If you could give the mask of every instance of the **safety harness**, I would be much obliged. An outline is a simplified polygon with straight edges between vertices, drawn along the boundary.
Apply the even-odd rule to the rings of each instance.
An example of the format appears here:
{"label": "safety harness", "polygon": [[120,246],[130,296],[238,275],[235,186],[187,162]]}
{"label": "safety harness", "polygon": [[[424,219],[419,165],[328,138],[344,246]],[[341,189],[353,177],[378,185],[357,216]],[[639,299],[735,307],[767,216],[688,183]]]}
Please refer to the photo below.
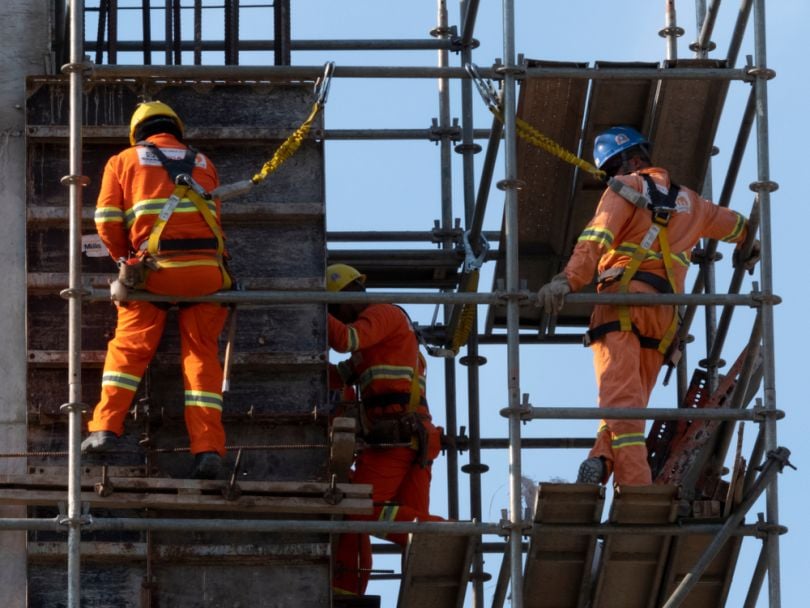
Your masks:
{"label": "safety harness", "polygon": [[[604,285],[619,281],[619,293],[629,293],[630,280],[635,280],[647,283],[661,293],[675,293],[677,289],[675,281],[667,229],[681,187],[673,183],[666,194],[661,193],[656,184],[648,174],[640,174],[646,183],[649,200],[647,207],[652,215],[652,223],[640,244],[636,246],[629,264],[625,267],[609,269],[599,277],[599,283]],[[677,306],[671,323],[661,340],[642,335],[630,318],[630,308],[626,305],[619,305],[618,310],[619,319],[594,327],[586,332],[584,342],[587,346],[611,331],[631,331],[638,337],[641,347],[655,349],[665,355],[675,339],[680,320]],[[667,277],[666,281],[655,274],[638,270],[657,238]]]}
{"label": "safety harness", "polygon": [[[223,233],[210,207],[212,197],[191,176],[198,151],[189,146],[181,159],[170,159],[154,142],[142,141],[135,144],[147,148],[157,157],[175,185],[174,190],[163,206],[147,240],[140,247],[145,257],[153,261],[158,269],[163,268],[207,265],[219,267],[223,277],[223,289],[231,289],[232,279],[225,265],[225,250]],[[191,201],[206,223],[213,234],[213,238],[198,238],[161,240],[161,235],[173,212],[184,199]],[[179,254],[192,252],[210,256],[209,260],[180,261],[171,259]],[[214,254],[206,253],[213,250]]]}
{"label": "safety harness", "polygon": [[[427,403],[421,392],[419,368],[420,364],[426,367],[426,362],[419,348],[419,343],[417,339],[417,351],[415,364],[411,369],[411,385],[408,393],[389,393],[375,396],[362,400],[362,415],[364,419],[361,425],[365,430],[363,440],[371,446],[383,444],[399,444],[408,443],[415,452],[415,460],[423,467],[428,465],[428,442],[427,431],[423,421],[427,419],[427,415],[417,411],[420,406],[427,409]],[[414,325],[407,312],[401,307],[397,306],[407,318],[412,327]],[[368,418],[369,410],[374,410],[374,421],[370,422]]]}

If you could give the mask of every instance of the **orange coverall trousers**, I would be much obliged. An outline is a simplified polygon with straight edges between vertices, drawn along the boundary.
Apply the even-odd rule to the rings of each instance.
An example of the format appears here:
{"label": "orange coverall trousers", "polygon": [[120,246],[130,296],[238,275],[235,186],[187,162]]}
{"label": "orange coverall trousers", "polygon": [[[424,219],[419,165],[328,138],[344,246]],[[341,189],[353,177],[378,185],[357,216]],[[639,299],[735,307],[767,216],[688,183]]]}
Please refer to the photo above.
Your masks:
{"label": "orange coverall trousers", "polygon": [[[374,508],[372,515],[358,515],[346,516],[350,520],[371,520],[411,522],[415,520],[424,521],[444,521],[443,517],[429,514],[429,495],[432,473],[430,464],[424,467],[415,461],[415,450],[405,447],[379,449],[369,448],[361,452],[356,461],[352,483],[373,484],[372,497]],[[372,561],[369,535],[357,534],[339,535],[336,549],[333,587],[337,593],[364,595],[368,583]],[[429,422],[425,422],[428,435],[428,450],[427,457],[429,463],[440,453],[440,434],[438,429]],[[382,537],[403,547],[407,544],[408,534],[389,534]]]}
{"label": "orange coverall trousers", "polygon": [[[222,406],[222,370],[218,357],[218,340],[227,316],[227,309],[217,304],[200,303],[179,308],[181,358],[184,382],[184,417],[189,435],[192,454],[210,451],[225,455],[225,435],[221,420]],[[120,436],[124,431],[124,421],[140,381],[159,344],[168,312],[148,302],[132,301],[118,306],[118,319],[115,335],[109,343],[103,372],[101,398],[88,425],[88,431],[111,431]]]}
{"label": "orange coverall trousers", "polygon": [[[663,361],[663,355],[653,348],[642,348],[636,335],[629,331],[611,331],[592,343],[596,379],[598,387],[598,407],[603,408],[646,408]],[[644,420],[614,420],[606,419],[601,422],[595,443],[588,456],[605,458],[608,478],[613,471],[615,485],[648,485],[652,483],[651,474],[648,463]],[[657,338],[663,336],[671,322],[674,312],[671,306],[630,307],[631,319],[642,335]],[[591,327],[617,319],[615,307],[598,305],[594,309]]]}

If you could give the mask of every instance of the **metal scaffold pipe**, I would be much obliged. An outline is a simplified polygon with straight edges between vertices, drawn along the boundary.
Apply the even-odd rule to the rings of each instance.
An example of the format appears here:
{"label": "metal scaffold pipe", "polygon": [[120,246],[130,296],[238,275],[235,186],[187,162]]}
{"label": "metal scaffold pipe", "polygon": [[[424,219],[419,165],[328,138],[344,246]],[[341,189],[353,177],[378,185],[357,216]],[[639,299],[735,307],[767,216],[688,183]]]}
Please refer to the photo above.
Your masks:
{"label": "metal scaffold pipe", "polygon": [[[469,431],[468,454],[468,464],[464,471],[469,474],[469,500],[470,516],[474,519],[482,520],[482,488],[481,477],[486,469],[481,462],[480,413],[480,366],[483,360],[479,354],[477,326],[478,322],[477,311],[472,311],[470,323],[472,330],[468,339],[466,356],[468,403],[467,407]],[[468,78],[460,81],[461,95],[461,121],[462,141],[454,150],[462,155],[462,180],[464,207],[465,228],[468,232],[468,240],[475,255],[479,255],[481,251],[480,238],[481,228],[475,229],[478,210],[476,202],[474,156],[482,149],[475,142],[472,82]],[[461,0],[459,7],[461,15],[461,39],[460,64],[463,66],[472,61],[473,36],[480,0]],[[477,552],[473,559],[472,596],[473,608],[484,608],[483,557]],[[491,234],[487,237],[496,240],[500,238]],[[457,452],[453,451],[454,457],[458,462]],[[457,434],[454,425],[452,433]]]}
{"label": "metal scaffold pipe", "polygon": [[[499,304],[505,302],[513,302],[517,305],[534,305],[536,294],[515,289],[511,291],[482,293],[418,292],[337,292],[315,291],[266,291],[262,290],[240,291],[226,291],[198,297],[171,297],[171,302],[265,303],[274,304],[323,303],[384,303],[394,301],[407,304]],[[591,294],[575,293],[566,297],[566,301],[576,304],[621,304],[644,306],[692,304],[705,305],[713,304],[756,307],[761,305],[765,297],[759,294],[652,294],[634,293],[630,294],[612,293]],[[133,291],[127,296],[130,301],[169,301],[167,297],[149,293]],[[104,301],[110,299],[109,290],[90,288],[85,291],[85,299],[89,301]],[[777,305],[781,300],[778,296],[769,296],[768,301]]]}
{"label": "metal scaffold pipe", "polygon": [[81,263],[82,189],[88,180],[82,175],[82,139],[83,73],[85,69],[82,45],[84,38],[83,26],[84,2],[79,0],[70,4],[70,62],[62,68],[69,76],[69,175],[61,180],[69,186],[69,262],[68,316],[69,386],[68,403],[61,408],[68,413],[68,444],[69,448],[68,471],[67,518],[63,521],[68,525],[67,562],[67,608],[79,608],[80,604],[81,473],[80,464],[80,454],[82,402],[81,336],[82,318]]}
{"label": "metal scaffold pipe", "polygon": [[[512,594],[512,608],[523,608],[522,586],[522,570],[523,558],[521,546],[523,532],[521,442],[520,364],[518,335],[520,326],[519,300],[511,298],[506,304],[507,328],[507,375],[509,419],[509,495],[510,499],[509,516],[509,563]],[[506,289],[511,292],[519,289],[518,201],[516,111],[516,76],[520,69],[515,66],[515,24],[514,0],[504,0],[502,5],[503,39],[503,97],[505,176],[499,185],[505,192],[504,228],[506,239],[504,250],[506,255]]]}
{"label": "metal scaffold pipe", "polygon": [[[762,408],[747,409],[715,408],[700,409],[696,408],[653,408],[643,409],[626,407],[628,408],[610,408],[610,418],[620,420],[747,420],[762,421],[767,419],[784,417],[784,412],[780,410],[766,411]],[[578,420],[589,419],[602,419],[605,415],[604,409],[589,407],[527,407],[522,410],[522,419],[574,419]],[[510,416],[509,408],[505,408],[501,410],[501,416]]]}
{"label": "metal scaffold pipe", "polygon": [[[760,229],[761,251],[760,276],[763,292],[766,296],[773,293],[772,238],[770,193],[778,187],[770,178],[768,106],[767,82],[775,75],[767,66],[765,0],[756,0],[754,4],[754,37],[755,49],[754,88],[756,97],[757,171],[757,180],[750,188],[757,193],[760,207]],[[770,411],[776,411],[774,310],[771,304],[765,303],[762,308],[763,388],[764,408]],[[769,534],[765,542],[768,550],[768,574],[770,607],[777,608],[781,606],[779,534]],[[774,477],[766,492],[766,514],[768,522],[775,525],[779,523],[778,504],[778,480]],[[777,448],[777,429],[775,420],[768,420],[764,426],[765,452],[770,455]]]}
{"label": "metal scaffold pipe", "polygon": [[[162,79],[185,79],[207,81],[252,80],[261,81],[315,80],[323,71],[323,66],[210,66],[166,65],[150,66],[117,64],[93,66],[93,78],[134,80],[147,78]],[[520,75],[535,78],[565,78],[591,80],[621,80],[628,79],[669,80],[713,80],[722,81],[751,80],[746,70],[722,68],[621,68],[602,70],[596,68],[532,67],[522,71]],[[469,78],[467,71],[461,67],[390,66],[336,66],[334,74],[335,78],[449,78],[460,79]],[[479,68],[480,76],[490,79],[501,79],[501,73],[493,68]]]}
{"label": "metal scaffold pipe", "polygon": [[[788,462],[790,451],[781,447],[769,453],[769,459],[763,467],[759,477],[749,493],[734,510],[689,572],[684,577],[662,608],[675,608],[680,605],[689,593],[698,583],[701,576],[731,535],[731,531],[740,524],[748,511],[763,492],[770,490],[775,482],[777,475]],[[769,532],[769,537],[777,537],[782,531],[772,521],[770,527],[777,528]],[[772,598],[771,606],[779,606],[779,601]]]}

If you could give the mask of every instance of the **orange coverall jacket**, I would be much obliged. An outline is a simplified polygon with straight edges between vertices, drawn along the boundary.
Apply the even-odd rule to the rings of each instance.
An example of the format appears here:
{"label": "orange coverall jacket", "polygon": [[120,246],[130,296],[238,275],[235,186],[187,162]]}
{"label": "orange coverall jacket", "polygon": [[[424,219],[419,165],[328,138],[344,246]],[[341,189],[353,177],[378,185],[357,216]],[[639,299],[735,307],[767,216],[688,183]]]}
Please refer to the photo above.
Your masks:
{"label": "orange coverall jacket", "polygon": [[[410,395],[414,368],[418,365],[421,401],[417,409],[427,433],[427,466],[423,467],[416,460],[414,450],[408,447],[376,448],[370,447],[360,452],[355,464],[353,483],[373,484],[374,513],[369,516],[351,516],[351,519],[393,521],[442,521],[442,517],[429,514],[429,490],[431,478],[431,462],[440,452],[440,431],[433,425],[425,399],[425,363],[419,352],[419,345],[408,317],[402,310],[392,304],[373,304],[364,309],[355,322],[346,325],[330,314],[328,318],[328,337],[330,347],[339,352],[352,352],[351,358],[336,366],[345,383],[356,382],[365,401],[385,403],[385,395]],[[371,558],[365,541],[356,535],[340,535],[336,552],[333,585],[337,592],[364,594],[367,585]],[[366,409],[370,422],[377,417],[405,412],[407,404],[394,403]],[[403,546],[407,543],[407,534],[390,534],[384,537]]]}
{"label": "orange coverall jacket", "polygon": [[[98,234],[114,259],[129,258],[145,246],[157,218],[167,200],[174,190],[174,186],[160,161],[146,146],[133,146],[110,158],[105,167],[95,213],[95,221]],[[202,295],[215,292],[222,287],[222,272],[209,252],[172,254],[172,261],[183,265],[169,273],[161,272],[149,273],[145,287],[148,291],[168,295]],[[184,198],[174,210],[161,235],[161,242],[182,239],[213,239],[214,235],[193,203]],[[220,184],[216,168],[204,154],[197,153],[191,177],[207,191],[212,191]],[[187,148],[170,134],[158,134],[147,138],[171,158],[182,158]],[[220,223],[220,204],[218,200],[209,200],[208,205],[218,224]]]}
{"label": "orange coverall jacket", "polygon": [[[96,229],[114,259],[127,258],[137,254],[148,239],[158,215],[175,188],[170,176],[154,153],[144,146],[133,146],[110,158],[105,167],[95,214]],[[179,314],[181,359],[184,379],[184,415],[190,437],[192,453],[211,451],[225,454],[225,436],[221,422],[222,400],[222,371],[218,358],[218,339],[227,315],[227,310],[217,304],[202,303],[181,308]],[[88,425],[90,431],[110,430],[120,436],[123,432],[126,415],[142,377],[160,342],[166,318],[166,310],[147,302],[132,301],[119,306],[116,332],[108,347],[103,374],[101,398]],[[212,256],[216,251],[215,245],[212,251],[172,251],[171,265],[148,273],[144,289],[161,295],[194,296],[212,293],[223,287],[223,276],[219,264]],[[161,235],[161,242],[183,239],[214,239],[212,232],[199,211],[189,199],[182,199],[170,216]],[[219,183],[216,168],[206,156],[197,152],[192,177],[207,191],[213,190]],[[170,134],[157,134],[147,138],[171,158],[182,158],[187,148]],[[211,200],[208,206],[218,222],[220,215],[219,201]]]}
{"label": "orange coverall jacket", "polygon": [[[611,268],[626,267],[652,224],[651,211],[637,208],[610,189],[606,189],[591,220],[581,234],[564,272],[573,292],[594,281],[595,271],[600,274]],[[655,348],[643,348],[633,332],[611,331],[592,343],[598,391],[598,407],[646,407],[664,357]],[[747,225],[745,217],[735,211],[715,205],[688,188],[681,187],[667,228],[676,292],[682,294],[693,247],[704,237],[738,243],[746,239]],[[604,420],[590,455],[604,457],[617,484],[642,485],[651,483],[644,434],[644,421]],[[663,337],[675,314],[673,306],[630,306],[630,319],[643,336],[656,339]],[[649,174],[664,195],[670,187],[670,179],[666,170],[659,168],[648,168],[636,173],[616,178],[643,193],[646,184],[640,174]],[[639,267],[639,272],[649,272],[667,280],[659,242],[657,238]],[[595,305],[589,325],[593,328],[618,319],[618,306]],[[629,286],[630,293],[657,293],[653,286],[632,279]],[[618,281],[610,285],[597,287],[599,291],[619,291]]]}

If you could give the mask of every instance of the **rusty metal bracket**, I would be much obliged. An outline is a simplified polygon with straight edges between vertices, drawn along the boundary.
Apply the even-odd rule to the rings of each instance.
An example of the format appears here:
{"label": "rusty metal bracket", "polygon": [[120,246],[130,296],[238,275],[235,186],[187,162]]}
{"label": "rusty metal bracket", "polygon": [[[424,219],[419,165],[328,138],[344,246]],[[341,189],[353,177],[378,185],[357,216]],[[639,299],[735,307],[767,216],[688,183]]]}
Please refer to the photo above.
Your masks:
{"label": "rusty metal bracket", "polygon": [[239,499],[242,493],[241,489],[237,482],[237,476],[241,463],[242,453],[242,449],[240,448],[237,453],[232,473],[228,482],[222,489],[222,494],[225,499],[229,501],[234,501]]}
{"label": "rusty metal bracket", "polygon": [[324,501],[331,505],[338,505],[345,497],[345,493],[337,487],[337,475],[331,474],[330,483],[324,494]]}
{"label": "rusty metal bracket", "polygon": [[96,494],[102,497],[107,497],[113,494],[115,489],[114,486],[109,478],[107,465],[103,465],[101,475],[102,473],[101,481],[95,484],[94,487]]}

